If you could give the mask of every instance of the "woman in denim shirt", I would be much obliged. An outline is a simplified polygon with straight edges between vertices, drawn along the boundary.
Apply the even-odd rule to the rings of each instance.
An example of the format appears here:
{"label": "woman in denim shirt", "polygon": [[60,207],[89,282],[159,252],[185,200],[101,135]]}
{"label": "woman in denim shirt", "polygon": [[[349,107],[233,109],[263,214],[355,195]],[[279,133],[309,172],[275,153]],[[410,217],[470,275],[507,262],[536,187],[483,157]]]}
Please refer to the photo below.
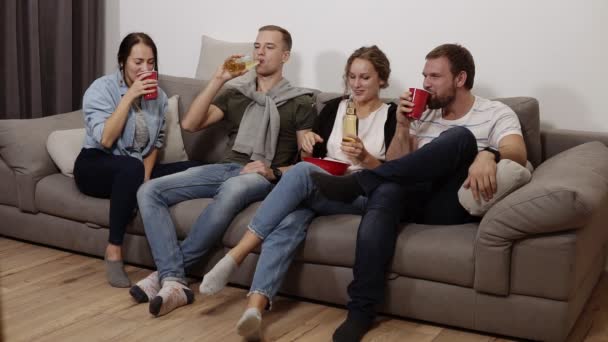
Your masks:
{"label": "woman in denim shirt", "polygon": [[[127,225],[133,217],[136,206],[136,193],[140,185],[146,180],[181,171],[200,163],[188,161],[162,165],[156,163],[159,149],[163,148],[165,116],[168,104],[167,96],[157,85],[157,81],[153,79],[143,79],[157,69],[157,49],[151,38],[145,33],[131,33],[124,38],[119,47],[118,56],[119,70],[112,74],[104,76],[94,81],[85,93],[83,100],[83,109],[86,131],[84,146],[76,160],[74,170],[75,183],[81,192],[90,196],[110,199],[110,210],[109,217],[110,227],[109,242],[105,252],[106,272],[109,283],[116,287],[130,287],[130,281],[123,267],[121,248]],[[145,100],[144,95],[158,92],[156,99]]]}

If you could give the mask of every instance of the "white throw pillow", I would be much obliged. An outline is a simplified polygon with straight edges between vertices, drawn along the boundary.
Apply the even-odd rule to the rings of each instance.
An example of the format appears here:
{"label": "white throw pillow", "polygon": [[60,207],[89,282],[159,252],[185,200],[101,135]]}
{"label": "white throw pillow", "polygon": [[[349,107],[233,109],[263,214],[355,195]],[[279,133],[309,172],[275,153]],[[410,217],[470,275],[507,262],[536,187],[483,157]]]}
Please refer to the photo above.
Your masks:
{"label": "white throw pillow", "polygon": [[179,95],[175,95],[168,99],[168,109],[165,115],[165,132],[164,147],[159,152],[159,157],[157,163],[169,163],[188,160],[188,157],[184,147],[179,119],[179,111],[178,107]]}
{"label": "white throw pillow", "polygon": [[529,182],[532,176],[531,171],[532,166],[528,163],[528,168],[524,167],[517,163],[507,159],[502,159],[497,165],[497,172],[496,176],[497,184],[497,193],[487,202],[481,196],[479,201],[475,200],[470,189],[465,189],[463,186],[459,189],[458,194],[460,204],[473,216],[483,216],[492,206],[510,193]]}
{"label": "white throw pillow", "polygon": [[47,139],[46,148],[51,158],[63,175],[73,177],[74,162],[82,149],[85,137],[85,128],[78,128],[80,129],[61,130],[52,132]]}

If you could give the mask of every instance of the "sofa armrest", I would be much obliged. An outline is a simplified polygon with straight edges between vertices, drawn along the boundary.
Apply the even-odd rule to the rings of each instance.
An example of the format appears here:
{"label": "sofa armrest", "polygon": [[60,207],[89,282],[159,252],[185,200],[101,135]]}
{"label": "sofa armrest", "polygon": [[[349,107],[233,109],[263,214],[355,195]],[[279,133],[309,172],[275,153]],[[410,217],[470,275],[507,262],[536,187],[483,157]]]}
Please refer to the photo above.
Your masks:
{"label": "sofa armrest", "polygon": [[46,148],[46,142],[50,133],[56,130],[84,127],[81,110],[68,113],[36,119],[6,120],[0,120],[0,155],[4,161],[14,171],[17,188],[17,204],[21,210],[35,213],[37,210],[35,204],[35,186],[40,179],[48,175],[59,172],[48,154]]}
{"label": "sofa armrest", "polygon": [[477,291],[500,295],[509,295],[511,251],[513,243],[532,235],[557,232],[574,229],[580,229],[588,224],[593,213],[598,210],[602,201],[608,194],[608,148],[600,142],[591,142],[570,149],[555,156],[539,166],[534,173],[531,182],[515,191],[491,208],[481,221],[475,244],[475,276],[474,287]]}

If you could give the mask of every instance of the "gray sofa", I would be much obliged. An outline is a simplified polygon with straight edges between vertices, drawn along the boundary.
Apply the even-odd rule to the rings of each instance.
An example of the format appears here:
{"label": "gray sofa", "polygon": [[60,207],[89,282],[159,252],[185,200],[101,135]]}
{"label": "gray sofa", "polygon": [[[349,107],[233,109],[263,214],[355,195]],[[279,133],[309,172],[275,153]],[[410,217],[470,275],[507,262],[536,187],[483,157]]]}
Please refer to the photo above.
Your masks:
{"label": "gray sofa", "polygon": [[[535,340],[561,341],[566,339],[604,268],[606,257],[608,202],[608,134],[548,129],[540,131],[538,102],[534,98],[519,97],[500,99],[516,111],[522,124],[530,161],[536,168],[530,183],[515,191],[491,208],[480,223],[454,226],[429,226],[410,224],[401,227],[387,284],[387,299],[380,312],[459,327]],[[102,257],[107,239],[109,201],[85,196],[78,191],[72,179],[60,173],[45,149],[46,137],[55,130],[83,127],[81,112],[77,111],[40,119],[0,121],[0,234]],[[360,217],[349,215],[316,217],[282,288],[281,293],[341,305],[347,302],[346,288],[351,279],[357,228]],[[197,133],[181,132],[189,158],[209,162],[217,161],[225,146],[224,127],[220,125]],[[128,229],[124,250],[126,262],[154,267],[140,218],[136,217]],[[202,261],[196,275],[200,275],[237,243],[259,203],[250,206],[236,217],[214,254]],[[159,84],[169,95],[180,94],[179,110],[183,114],[205,81],[161,75]],[[183,238],[198,215],[211,199],[199,199],[178,204],[171,209],[179,237]],[[250,284],[258,254],[251,254],[231,281],[241,285]],[[319,109],[333,94],[321,93],[316,97]]]}

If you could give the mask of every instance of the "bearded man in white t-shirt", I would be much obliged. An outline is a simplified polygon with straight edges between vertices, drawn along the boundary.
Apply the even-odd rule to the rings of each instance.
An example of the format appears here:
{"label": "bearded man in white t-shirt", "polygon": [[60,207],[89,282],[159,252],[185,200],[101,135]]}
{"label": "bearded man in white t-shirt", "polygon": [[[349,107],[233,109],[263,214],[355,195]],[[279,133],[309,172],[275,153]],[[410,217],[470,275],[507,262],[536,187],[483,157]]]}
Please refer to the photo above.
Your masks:
{"label": "bearded man in white t-shirt", "polygon": [[334,341],[359,341],[371,327],[375,316],[375,307],[384,300],[385,274],[393,255],[397,227],[400,222],[440,225],[462,224],[476,220],[459,203],[457,193],[462,184],[471,190],[475,199],[483,198],[488,201],[497,192],[496,177],[497,164],[500,159],[509,159],[525,166],[527,155],[519,121],[515,113],[501,102],[491,101],[472,94],[475,72],[473,57],[466,48],[455,44],[443,44],[427,54],[423,72],[424,80],[423,86],[430,94],[428,109],[419,120],[412,120],[406,115],[412,111],[411,93],[407,91],[401,96],[397,113],[397,128],[391,144],[399,147],[386,154],[387,162],[373,170],[364,170],[348,176],[336,177],[325,174],[314,174],[313,178],[322,194],[330,199],[348,202],[360,195],[368,196],[367,208],[359,227],[353,271],[354,279],[348,287],[349,301],[347,318],[333,334]]}

